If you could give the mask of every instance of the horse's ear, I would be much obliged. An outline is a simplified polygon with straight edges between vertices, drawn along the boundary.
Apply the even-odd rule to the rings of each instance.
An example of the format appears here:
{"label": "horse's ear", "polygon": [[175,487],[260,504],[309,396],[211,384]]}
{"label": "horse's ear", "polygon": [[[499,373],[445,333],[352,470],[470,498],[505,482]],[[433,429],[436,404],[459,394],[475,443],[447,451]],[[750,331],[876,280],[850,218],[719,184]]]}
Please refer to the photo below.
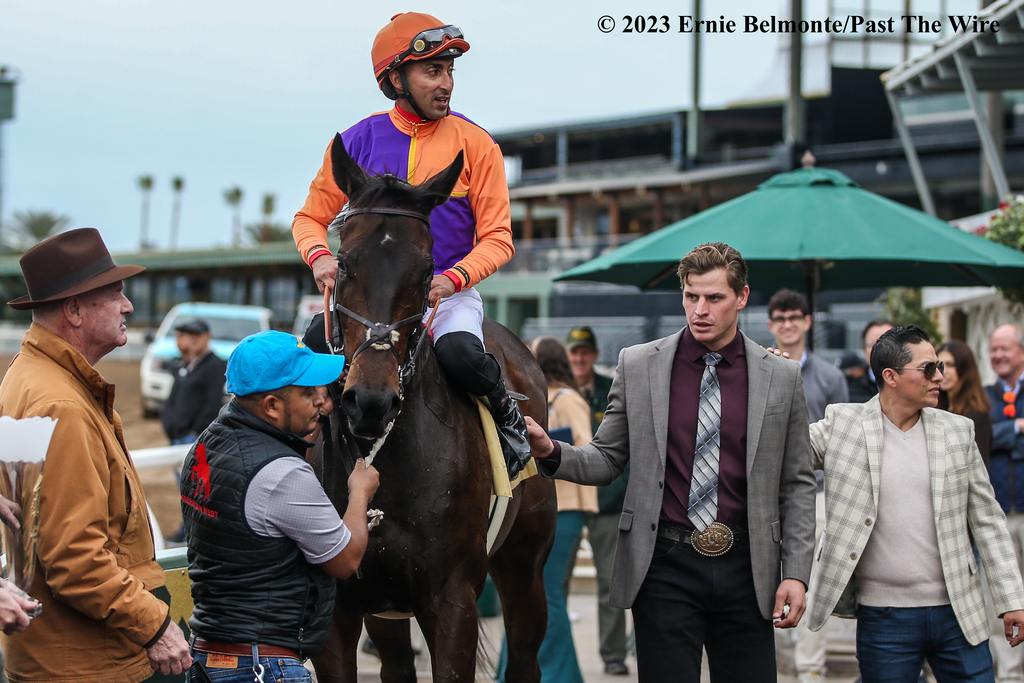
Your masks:
{"label": "horse's ear", "polygon": [[445,169],[429,179],[422,186],[424,191],[435,206],[443,203],[448,200],[458,180],[464,165],[464,151],[460,150],[453,162]]}
{"label": "horse's ear", "polygon": [[345,148],[340,132],[335,138],[331,147],[331,159],[334,179],[337,185],[350,199],[361,191],[367,180],[366,174],[350,156]]}

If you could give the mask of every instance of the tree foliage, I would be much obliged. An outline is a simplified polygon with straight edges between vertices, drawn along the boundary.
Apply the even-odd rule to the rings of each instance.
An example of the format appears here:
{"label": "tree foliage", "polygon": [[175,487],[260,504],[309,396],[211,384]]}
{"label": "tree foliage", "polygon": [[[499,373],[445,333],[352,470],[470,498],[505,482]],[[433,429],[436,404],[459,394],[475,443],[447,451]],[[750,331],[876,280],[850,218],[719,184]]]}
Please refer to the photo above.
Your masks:
{"label": "tree foliage", "polygon": [[914,325],[924,330],[930,337],[934,345],[938,345],[943,338],[934,319],[922,306],[921,288],[900,288],[889,288],[883,296],[886,315],[896,326]]}
{"label": "tree foliage", "polygon": [[[1024,195],[1020,195],[1015,198],[1000,203],[999,210],[981,232],[987,239],[1024,252]],[[1000,288],[1001,294],[1010,301],[1019,305],[1024,304],[1024,286],[1020,287],[1012,287]]]}
{"label": "tree foliage", "polygon": [[276,195],[272,193],[264,193],[261,198],[261,221],[245,226],[246,234],[249,240],[257,244],[287,241],[291,240],[291,231],[288,226],[273,220],[276,207]]}
{"label": "tree foliage", "polygon": [[5,246],[19,252],[23,251],[43,240],[61,232],[69,225],[70,220],[67,216],[48,211],[14,211],[13,216],[13,221],[5,227]]}

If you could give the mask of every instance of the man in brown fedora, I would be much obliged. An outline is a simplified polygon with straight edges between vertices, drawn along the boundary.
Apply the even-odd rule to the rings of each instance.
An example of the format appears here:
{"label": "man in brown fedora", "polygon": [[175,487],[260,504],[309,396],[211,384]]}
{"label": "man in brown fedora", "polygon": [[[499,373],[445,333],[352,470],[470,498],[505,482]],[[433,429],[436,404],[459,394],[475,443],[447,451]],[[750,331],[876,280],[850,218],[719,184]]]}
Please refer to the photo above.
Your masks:
{"label": "man in brown fedora", "polygon": [[126,343],[126,319],[134,309],[124,293],[123,280],[144,270],[139,266],[116,266],[96,229],[86,228],[68,231],[40,242],[21,257],[20,263],[28,294],[7,303],[14,308],[32,310],[32,323],[0,386],[0,414],[16,418],[47,416],[58,420],[47,455],[41,487],[36,570],[28,592],[44,606],[27,633],[8,636],[3,641],[8,676],[13,683],[24,681],[143,681],[154,673],[182,674],[191,663],[188,646],[179,627],[170,620],[168,607],[151,592],[163,584],[163,572],[157,564],[143,488],[124,441],[121,419],[114,409],[114,389],[93,366],[105,355]]}

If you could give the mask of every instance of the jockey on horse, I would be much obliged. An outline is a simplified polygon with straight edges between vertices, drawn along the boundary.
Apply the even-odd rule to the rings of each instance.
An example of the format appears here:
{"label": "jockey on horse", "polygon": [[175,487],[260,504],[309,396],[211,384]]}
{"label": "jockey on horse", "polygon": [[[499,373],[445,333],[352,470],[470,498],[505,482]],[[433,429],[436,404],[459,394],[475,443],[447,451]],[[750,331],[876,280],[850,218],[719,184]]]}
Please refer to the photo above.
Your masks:
{"label": "jockey on horse", "polygon": [[[453,61],[471,48],[460,29],[426,14],[410,12],[396,15],[377,33],[371,52],[375,77],[383,93],[396,104],[390,111],[370,115],[341,134],[346,149],[359,166],[370,174],[392,174],[415,185],[444,169],[461,150],[465,155],[465,166],[450,199],[430,212],[434,268],[427,301],[437,308],[432,330],[435,354],[453,385],[486,400],[496,423],[510,477],[514,477],[529,460],[531,454],[522,412],[506,389],[498,361],[483,348],[483,301],[474,286],[506,264],[514,253],[508,193],[501,150],[485,130],[448,108],[453,86]],[[313,180],[306,200],[293,222],[292,233],[300,254],[311,268],[320,291],[335,285],[339,263],[327,245],[327,228],[349,200],[335,183],[329,145],[321,168]]]}

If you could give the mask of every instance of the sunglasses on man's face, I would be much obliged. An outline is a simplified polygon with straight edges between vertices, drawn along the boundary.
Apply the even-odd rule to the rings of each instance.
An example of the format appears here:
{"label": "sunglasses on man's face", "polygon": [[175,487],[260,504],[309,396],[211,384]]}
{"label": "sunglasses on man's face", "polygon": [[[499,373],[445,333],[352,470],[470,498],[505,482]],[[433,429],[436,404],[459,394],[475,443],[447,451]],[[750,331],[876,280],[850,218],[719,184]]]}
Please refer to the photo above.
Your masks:
{"label": "sunglasses on man's face", "polygon": [[934,379],[937,373],[945,373],[945,365],[943,361],[933,361],[927,363],[920,367],[911,367],[895,368],[896,372],[901,372],[905,370],[914,370],[922,372],[924,375],[925,379],[930,380]]}

